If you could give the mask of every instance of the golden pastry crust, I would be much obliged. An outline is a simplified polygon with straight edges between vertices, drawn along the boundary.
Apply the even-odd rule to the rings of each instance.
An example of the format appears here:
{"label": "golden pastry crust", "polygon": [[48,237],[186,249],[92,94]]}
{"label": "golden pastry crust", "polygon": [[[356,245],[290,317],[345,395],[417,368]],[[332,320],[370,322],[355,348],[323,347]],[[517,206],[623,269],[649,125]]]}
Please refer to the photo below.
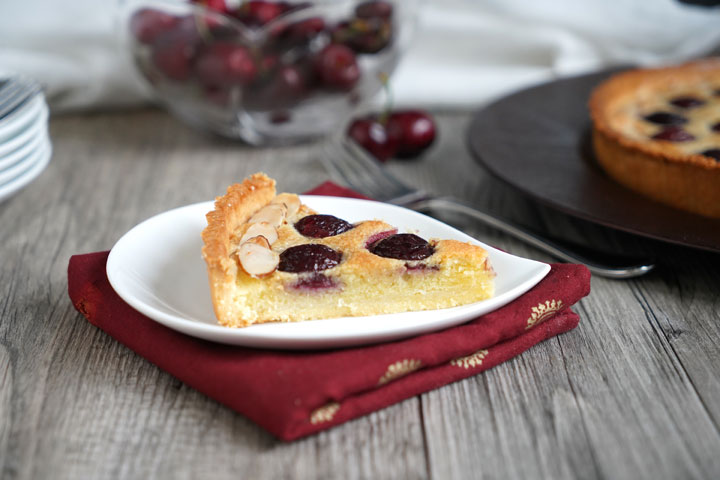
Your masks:
{"label": "golden pastry crust", "polygon": [[238,273],[238,264],[231,256],[231,240],[237,229],[246,223],[252,214],[262,206],[270,202],[275,195],[275,181],[263,174],[259,173],[253,175],[240,184],[236,184],[229,186],[225,195],[216,198],[214,210],[208,213],[206,217],[208,225],[202,232],[203,243],[202,254],[207,266],[210,287],[215,313],[218,318],[230,318],[236,314],[236,306],[230,301],[232,288]]}
{"label": "golden pastry crust", "polygon": [[[241,184],[230,186],[226,195],[215,200],[215,210],[207,215],[208,226],[203,233],[203,255],[207,263],[214,309],[220,323],[227,326],[240,327],[271,321],[294,321],[347,316],[369,315],[450,307],[474,302],[492,296],[494,273],[487,260],[487,251],[477,246],[453,240],[430,240],[435,252],[421,261],[410,261],[381,257],[370,252],[367,247],[372,241],[396,232],[396,228],[380,220],[370,220],[357,223],[347,232],[324,238],[310,238],[302,235],[293,227],[297,221],[316,212],[299,202],[298,196],[291,194],[275,195],[274,182],[263,174],[255,174]],[[276,235],[267,244],[273,255],[279,255],[289,247],[305,244],[321,244],[342,253],[342,259],[338,266],[319,272],[298,274],[277,269],[268,274],[252,275],[242,262],[243,244],[258,242],[249,237],[254,219],[270,205],[296,201],[299,208],[287,208],[281,222],[275,229]],[[331,286],[322,289],[304,288],[319,277]]]}
{"label": "golden pastry crust", "polygon": [[[707,59],[677,66],[653,69],[637,69],[615,75],[595,89],[590,99],[589,106],[593,127],[593,145],[598,162],[609,175],[620,183],[644,195],[671,206],[702,215],[720,218],[720,162],[698,152],[720,147],[720,132],[713,131],[710,126],[720,121],[720,59]],[[654,135],[666,127],[646,121],[643,117],[657,111],[681,114],[688,120],[681,127],[693,136],[694,140],[678,142],[652,139]],[[705,104],[689,109],[674,107],[668,100],[682,96],[688,96],[704,100]]]}

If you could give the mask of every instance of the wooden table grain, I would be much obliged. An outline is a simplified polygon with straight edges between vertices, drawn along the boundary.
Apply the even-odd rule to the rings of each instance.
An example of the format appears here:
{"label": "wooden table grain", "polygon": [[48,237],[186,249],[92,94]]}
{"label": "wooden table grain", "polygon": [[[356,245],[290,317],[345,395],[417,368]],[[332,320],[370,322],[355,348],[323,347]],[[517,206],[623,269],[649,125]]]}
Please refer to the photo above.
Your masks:
{"label": "wooden table grain", "polygon": [[[575,241],[614,250],[653,253],[660,258],[660,267],[645,277],[623,281],[593,278],[591,294],[578,304],[579,327],[485,373],[427,393],[311,437],[290,443],[280,442],[241,415],[192,390],[90,325],[72,306],[67,295],[66,269],[70,255],[109,249],[122,234],[142,220],[174,207],[215,198],[229,184],[259,170],[277,178],[283,191],[304,191],[327,179],[316,145],[275,148],[252,148],[192,131],[159,110],[150,110],[52,117],[50,126],[54,152],[50,166],[34,183],[0,205],[0,477],[6,479],[150,478],[451,479],[607,478],[616,479],[712,479],[720,477],[720,255],[640,239],[576,220],[537,205],[489,177],[469,156],[464,137],[471,113],[436,113],[442,137],[427,156],[412,163],[394,163],[392,168],[431,192],[451,193],[526,224]],[[490,229],[456,218],[447,220],[483,240],[517,254],[549,262],[549,257]]]}

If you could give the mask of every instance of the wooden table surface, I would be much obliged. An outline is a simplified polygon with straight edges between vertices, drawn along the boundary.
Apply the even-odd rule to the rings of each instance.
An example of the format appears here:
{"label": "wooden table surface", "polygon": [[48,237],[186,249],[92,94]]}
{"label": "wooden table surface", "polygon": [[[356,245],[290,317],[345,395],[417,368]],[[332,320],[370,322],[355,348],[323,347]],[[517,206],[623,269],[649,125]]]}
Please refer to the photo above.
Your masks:
{"label": "wooden table surface", "polygon": [[[277,179],[282,190],[302,192],[327,179],[316,145],[258,149],[196,133],[157,109],[130,112],[52,117],[50,127],[54,153],[50,166],[34,183],[0,205],[0,477],[9,479],[80,478],[209,478],[410,479],[720,478],[720,255],[645,240],[581,222],[539,206],[488,177],[466,152],[464,135],[471,113],[438,113],[441,137],[428,156],[418,161],[391,165],[409,180],[433,192],[453,194],[527,224],[589,245],[659,255],[660,266],[645,277],[625,281],[592,278],[592,293],[578,304],[579,327],[487,372],[416,397],[311,437],[290,443],[280,442],[250,421],[179,382],[88,323],[71,305],[67,292],[66,269],[70,255],[109,249],[125,231],[144,219],[174,207],[214,198],[233,182],[261,169]],[[517,254],[549,262],[549,257],[506,236],[460,219],[447,219],[474,236]]]}

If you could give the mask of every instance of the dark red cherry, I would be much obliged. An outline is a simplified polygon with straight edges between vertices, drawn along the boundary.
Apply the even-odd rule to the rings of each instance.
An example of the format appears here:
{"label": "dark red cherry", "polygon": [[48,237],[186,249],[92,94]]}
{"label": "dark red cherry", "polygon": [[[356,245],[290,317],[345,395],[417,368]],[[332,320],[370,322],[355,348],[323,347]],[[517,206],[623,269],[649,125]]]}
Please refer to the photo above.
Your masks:
{"label": "dark red cherry", "polygon": [[399,158],[413,158],[418,156],[434,142],[436,135],[436,127],[434,122],[430,115],[421,111],[403,111],[391,114],[388,120],[387,130],[390,137],[394,139],[397,144],[397,151],[395,156]]}
{"label": "dark red cherry", "polygon": [[258,72],[258,68],[249,50],[242,46],[229,43],[214,43],[205,49],[199,56],[195,64],[195,70],[197,77],[202,84],[215,86],[232,85],[248,85],[253,81]]}
{"label": "dark red cherry", "polygon": [[230,10],[225,0],[200,0],[196,1],[193,1],[193,3],[197,3],[203,5],[210,10],[224,14],[229,14]]}
{"label": "dark red cherry", "polygon": [[681,115],[676,114],[668,112],[658,111],[643,117],[646,121],[657,124],[662,125],[679,125],[687,123],[687,118]]}
{"label": "dark red cherry", "polygon": [[682,96],[671,99],[670,102],[671,104],[680,108],[687,109],[697,107],[703,105],[705,102],[702,100],[692,96]]}
{"label": "dark red cherry", "polygon": [[294,99],[300,97],[306,92],[307,85],[305,73],[299,67],[290,65],[281,67],[277,74],[277,85],[276,87],[280,96]]}
{"label": "dark red cherry", "polygon": [[326,47],[317,54],[314,63],[316,73],[322,85],[332,90],[349,91],[356,85],[361,76],[361,72],[354,52],[346,46],[337,44],[331,44]]}
{"label": "dark red cherry", "polygon": [[173,29],[180,21],[179,17],[157,10],[145,8],[134,13],[130,21],[130,29],[135,38],[140,42],[146,44],[151,44],[156,40],[158,36]]}
{"label": "dark red cherry", "polygon": [[151,56],[153,64],[168,78],[177,81],[183,81],[189,79],[192,73],[192,61],[196,53],[199,41],[199,37],[195,29],[194,22],[190,25],[187,19],[183,19],[176,28],[159,36],[153,44]]}
{"label": "dark red cherry", "polygon": [[376,233],[370,236],[366,241],[365,248],[369,249],[372,245],[378,241],[396,234],[398,229],[394,229],[386,231]]}
{"label": "dark red cherry", "polygon": [[246,106],[251,109],[267,110],[271,109],[285,109],[290,107],[297,101],[303,98],[310,91],[310,81],[306,70],[296,65],[287,65],[278,68],[273,72],[262,76],[261,82],[257,82],[247,94],[244,100]]}
{"label": "dark red cherry", "polygon": [[711,130],[715,132],[720,132],[720,121],[711,126]]}
{"label": "dark red cherry", "polygon": [[259,68],[258,75],[260,81],[264,81],[270,78],[271,75],[273,75],[276,69],[279,64],[279,56],[272,54],[266,54],[259,59],[258,64]]}
{"label": "dark red cherry", "polygon": [[289,41],[294,42],[306,42],[325,30],[325,20],[321,17],[312,17],[307,19],[299,21],[288,26],[285,34]]}
{"label": "dark red cherry", "polygon": [[385,125],[380,122],[373,116],[369,116],[355,120],[351,124],[348,129],[347,134],[350,138],[380,161],[384,162],[394,155],[397,150],[397,139],[389,136]]}
{"label": "dark red cherry", "polygon": [[241,6],[232,14],[237,18],[244,23],[251,26],[261,26],[273,20],[281,15],[285,12],[287,6],[282,2],[276,2],[260,0],[250,0],[241,4]]}
{"label": "dark red cherry", "polygon": [[280,260],[278,268],[281,271],[294,273],[311,272],[316,272],[332,268],[339,264],[342,256],[340,252],[321,244],[304,244],[291,247],[280,254]]}
{"label": "dark red cherry", "polygon": [[349,22],[347,21],[342,22],[335,26],[332,31],[332,38],[335,43],[346,45],[354,51],[358,53],[365,53],[370,54],[379,52],[390,44],[392,33],[392,26],[390,21],[380,18],[366,19],[358,18]]}
{"label": "dark red cherry", "polygon": [[318,238],[323,238],[337,235],[345,232],[353,228],[353,225],[346,221],[331,215],[309,215],[299,220],[295,225],[296,230],[301,234],[307,237]]}
{"label": "dark red cherry", "polygon": [[700,154],[712,158],[719,162],[720,162],[720,148],[712,148],[714,149],[709,149],[702,152]]}
{"label": "dark red cherry", "polygon": [[331,37],[334,42],[347,45],[351,38],[353,37],[354,33],[350,26],[350,21],[343,21],[332,27],[331,32]]}
{"label": "dark red cherry", "polygon": [[390,3],[379,0],[371,1],[364,2],[356,6],[355,11],[355,15],[360,18],[378,18],[389,19],[393,13],[393,7]]}
{"label": "dark red cherry", "polygon": [[675,142],[679,142],[690,141],[696,138],[688,132],[682,128],[678,126],[668,126],[652,137],[653,139],[660,140],[670,141]]}
{"label": "dark red cherry", "polygon": [[377,242],[370,247],[370,252],[374,254],[382,257],[406,260],[420,260],[431,256],[434,252],[434,247],[425,240],[414,234],[409,234],[397,234],[386,238]]}

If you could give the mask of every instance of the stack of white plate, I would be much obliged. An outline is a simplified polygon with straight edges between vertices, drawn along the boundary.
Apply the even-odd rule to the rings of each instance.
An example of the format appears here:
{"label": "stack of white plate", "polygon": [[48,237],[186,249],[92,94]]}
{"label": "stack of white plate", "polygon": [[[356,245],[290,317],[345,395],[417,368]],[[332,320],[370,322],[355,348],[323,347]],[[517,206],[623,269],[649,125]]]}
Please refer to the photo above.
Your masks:
{"label": "stack of white plate", "polygon": [[48,109],[43,93],[35,82],[15,77],[0,78],[0,202],[18,191],[35,179],[48,165],[51,155],[51,145],[48,134]]}

